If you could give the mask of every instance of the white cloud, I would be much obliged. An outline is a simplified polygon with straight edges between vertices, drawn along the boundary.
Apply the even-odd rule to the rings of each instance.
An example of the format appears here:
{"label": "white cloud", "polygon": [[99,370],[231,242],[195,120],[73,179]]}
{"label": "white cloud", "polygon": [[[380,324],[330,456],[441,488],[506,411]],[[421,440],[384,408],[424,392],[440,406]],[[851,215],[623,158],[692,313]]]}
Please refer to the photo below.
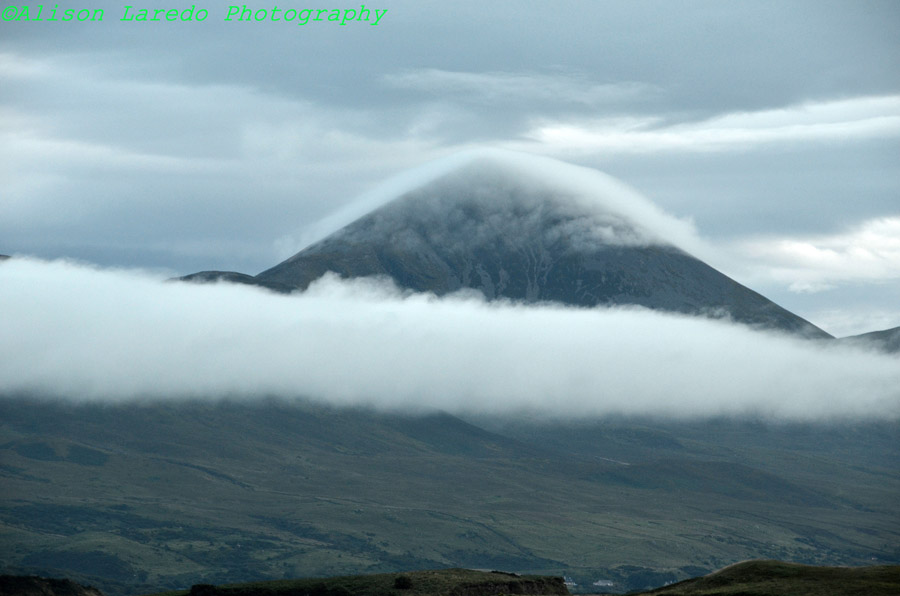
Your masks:
{"label": "white cloud", "polygon": [[581,104],[585,106],[596,106],[639,102],[659,95],[662,91],[656,86],[638,82],[596,83],[583,76],[567,73],[546,74],[529,72],[464,72],[425,68],[384,75],[383,80],[390,86],[428,93],[444,98],[450,96],[466,102],[492,104],[515,104],[541,102],[551,102],[556,105],[563,104]]}
{"label": "white cloud", "polygon": [[570,122],[558,121],[544,121],[535,123],[530,131],[523,134],[524,140],[511,143],[511,148],[558,154],[609,153],[702,152],[745,150],[763,145],[879,138],[900,136],[900,96],[892,95],[805,103],[771,110],[729,113],[697,122],[671,123],[659,116],[635,116]]}
{"label": "white cloud", "polygon": [[757,264],[754,277],[764,277],[789,286],[792,291],[800,293],[824,291],[846,283],[874,283],[900,280],[900,215],[866,221],[844,232],[832,235],[787,238],[763,237],[745,241],[736,245],[737,251]]}
{"label": "white cloud", "polygon": [[11,79],[26,79],[44,76],[48,73],[48,65],[46,61],[19,56],[9,53],[0,52],[0,77]]}
{"label": "white cloud", "polygon": [[839,309],[831,308],[826,308],[814,311],[811,317],[819,327],[825,329],[836,337],[842,337],[883,330],[900,326],[900,303],[896,308],[873,308],[869,306],[859,309],[844,307]]}
{"label": "white cloud", "polygon": [[762,333],[728,323],[635,309],[572,309],[546,305],[531,307],[485,302],[470,295],[442,298],[408,294],[370,280],[346,282],[326,278],[301,295],[282,296],[243,286],[166,283],[136,271],[106,271],[65,263],[12,259],[0,267],[0,393],[36,392],[76,399],[139,399],[307,397],[337,404],[370,404],[383,408],[438,408],[455,412],[508,412],[528,410],[548,415],[583,417],[617,413],[685,417],[724,415],[745,415],[805,420],[844,418],[897,418],[900,414],[900,371],[896,357]]}

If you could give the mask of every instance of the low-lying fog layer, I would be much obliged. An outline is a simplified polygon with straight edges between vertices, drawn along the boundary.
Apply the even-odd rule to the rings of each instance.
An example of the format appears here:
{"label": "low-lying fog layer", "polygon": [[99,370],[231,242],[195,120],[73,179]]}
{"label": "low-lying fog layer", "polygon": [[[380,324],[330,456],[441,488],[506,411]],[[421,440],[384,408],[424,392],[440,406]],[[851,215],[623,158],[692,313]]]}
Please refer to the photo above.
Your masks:
{"label": "low-lying fog layer", "polygon": [[143,272],[99,270],[78,264],[12,258],[0,266],[0,395],[26,392],[70,398],[121,401],[141,399],[307,397],[336,404],[364,404],[393,409],[438,408],[453,412],[529,412],[576,417],[615,413],[686,417],[741,414],[800,420],[900,418],[900,359],[894,356],[755,331],[740,325],[631,308],[591,309],[488,303],[472,294],[441,298],[403,293],[387,283],[371,280],[342,281],[326,276],[303,294],[278,295],[253,287],[166,282]]}

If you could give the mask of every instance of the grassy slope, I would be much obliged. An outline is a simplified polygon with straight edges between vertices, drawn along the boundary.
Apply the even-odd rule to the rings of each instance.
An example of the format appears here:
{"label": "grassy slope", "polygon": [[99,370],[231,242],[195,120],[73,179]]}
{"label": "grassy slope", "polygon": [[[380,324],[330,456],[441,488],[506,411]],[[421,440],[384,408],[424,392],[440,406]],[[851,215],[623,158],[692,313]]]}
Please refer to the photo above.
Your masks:
{"label": "grassy slope", "polygon": [[733,565],[706,576],[685,581],[644,593],[648,596],[785,596],[894,596],[900,592],[900,566],[874,566],[858,568],[814,567],[775,561],[750,561]]}
{"label": "grassy slope", "polygon": [[[605,577],[622,589],[658,585],[748,558],[776,558],[820,564],[857,564],[899,560],[900,531],[893,505],[900,488],[896,466],[896,426],[812,433],[800,442],[797,429],[773,430],[760,439],[760,429],[666,425],[634,422],[569,430],[569,437],[543,424],[507,438],[445,415],[410,417],[312,407],[218,405],[103,407],[34,406],[0,399],[0,472],[4,488],[0,516],[0,563],[7,571],[63,574],[99,585],[111,594],[134,593],[138,587],[181,587],[197,583],[463,566],[571,576],[583,584]],[[629,466],[599,458],[627,459]]]}

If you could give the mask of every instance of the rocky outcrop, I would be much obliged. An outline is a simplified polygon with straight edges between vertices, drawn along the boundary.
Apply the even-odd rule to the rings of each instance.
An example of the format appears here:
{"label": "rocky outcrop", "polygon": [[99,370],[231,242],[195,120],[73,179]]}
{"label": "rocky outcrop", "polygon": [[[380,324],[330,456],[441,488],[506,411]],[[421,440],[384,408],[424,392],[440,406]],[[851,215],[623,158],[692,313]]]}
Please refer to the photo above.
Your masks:
{"label": "rocky outcrop", "polygon": [[565,595],[569,593],[562,577],[543,577],[541,578],[525,578],[511,579],[505,582],[489,581],[468,584],[459,586],[450,592],[450,596],[493,596],[499,594],[524,595]]}

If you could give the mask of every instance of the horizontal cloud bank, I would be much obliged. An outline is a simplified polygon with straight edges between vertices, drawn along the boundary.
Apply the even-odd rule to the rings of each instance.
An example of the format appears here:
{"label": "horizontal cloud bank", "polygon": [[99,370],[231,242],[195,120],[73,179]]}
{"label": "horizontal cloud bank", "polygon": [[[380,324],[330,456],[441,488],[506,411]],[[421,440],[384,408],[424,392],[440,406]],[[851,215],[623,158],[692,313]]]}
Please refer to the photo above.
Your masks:
{"label": "horizontal cloud bank", "polygon": [[784,238],[759,238],[739,244],[737,249],[749,257],[748,262],[766,262],[766,275],[790,285],[790,290],[796,292],[814,292],[826,290],[845,282],[887,282],[900,280],[900,216],[889,216],[866,221],[846,232],[828,236]]}
{"label": "horizontal cloud bank", "polygon": [[542,122],[523,136],[528,141],[515,143],[511,147],[534,151],[547,150],[557,153],[561,151],[576,153],[602,151],[620,153],[693,152],[714,152],[750,149],[761,145],[802,143],[845,142],[853,140],[894,138],[900,136],[900,95],[885,95],[806,103],[762,111],[725,113],[702,121],[669,123],[658,116],[630,116],[568,122]]}
{"label": "horizontal cloud bank", "polygon": [[532,412],[565,417],[629,414],[686,417],[746,415],[801,420],[900,418],[900,359],[844,346],[819,344],[761,332],[726,322],[663,314],[641,309],[586,309],[489,303],[471,294],[442,298],[404,293],[388,284],[372,280],[342,281],[327,276],[301,295],[275,295],[250,286],[167,283],[142,272],[99,270],[71,263],[11,259],[0,266],[0,395],[26,392],[84,400],[125,401],[139,399],[306,397],[340,405],[362,404],[391,409],[442,409],[454,412]]}

